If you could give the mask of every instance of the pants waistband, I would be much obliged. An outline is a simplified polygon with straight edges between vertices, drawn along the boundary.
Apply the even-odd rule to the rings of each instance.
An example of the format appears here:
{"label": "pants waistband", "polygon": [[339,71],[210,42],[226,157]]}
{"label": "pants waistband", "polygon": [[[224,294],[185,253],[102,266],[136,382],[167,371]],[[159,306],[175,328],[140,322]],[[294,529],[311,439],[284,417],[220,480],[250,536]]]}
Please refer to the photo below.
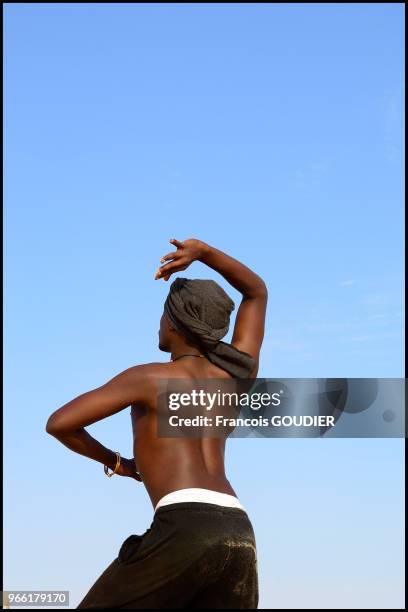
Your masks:
{"label": "pants waistband", "polygon": [[223,507],[239,508],[237,509],[245,510],[238,498],[233,495],[202,488],[186,488],[182,489],[176,490],[162,497],[156,505],[155,510],[165,506],[187,502],[201,503],[215,505]]}
{"label": "pants waistband", "polygon": [[178,502],[162,506],[156,509],[154,513],[155,516],[168,512],[175,512],[187,510],[192,513],[197,512],[197,513],[218,514],[249,518],[245,509],[224,506],[203,502]]}

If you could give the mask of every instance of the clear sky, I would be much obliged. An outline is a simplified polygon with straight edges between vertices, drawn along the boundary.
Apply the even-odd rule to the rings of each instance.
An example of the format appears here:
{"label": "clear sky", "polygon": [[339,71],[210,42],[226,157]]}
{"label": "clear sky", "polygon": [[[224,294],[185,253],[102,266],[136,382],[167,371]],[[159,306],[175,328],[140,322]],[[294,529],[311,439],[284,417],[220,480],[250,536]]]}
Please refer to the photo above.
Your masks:
{"label": "clear sky", "polygon": [[[403,94],[403,4],[33,4],[5,4],[4,84],[5,196],[5,589],[63,589],[71,591],[71,607],[75,607],[130,533],[141,533],[150,525],[152,510],[143,486],[127,479],[104,477],[103,467],[67,450],[44,432],[48,415],[78,394],[98,386],[128,366],[167,358],[157,348],[158,323],[169,285],[152,279],[160,257],[169,251],[168,238],[198,237],[242,260],[264,277],[269,289],[267,328],[259,377],[403,377]],[[403,608],[403,440],[230,440],[226,471],[253,521],[259,549],[261,608]],[[89,429],[103,443],[129,457],[132,449],[129,409]],[[215,273],[195,263],[186,275],[220,280]]]}

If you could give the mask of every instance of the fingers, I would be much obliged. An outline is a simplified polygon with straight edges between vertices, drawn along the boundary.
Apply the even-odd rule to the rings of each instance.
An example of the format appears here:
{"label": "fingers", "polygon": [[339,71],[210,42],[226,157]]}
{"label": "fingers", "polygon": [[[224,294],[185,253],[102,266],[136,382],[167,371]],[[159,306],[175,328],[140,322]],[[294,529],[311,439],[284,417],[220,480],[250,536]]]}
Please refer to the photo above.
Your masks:
{"label": "fingers", "polygon": [[188,265],[176,265],[172,263],[165,266],[163,266],[157,270],[155,276],[155,280],[162,279],[166,281],[168,281],[171,275],[175,273],[186,269]]}
{"label": "fingers", "polygon": [[156,275],[158,278],[162,278],[166,276],[170,273],[173,273],[182,269],[186,269],[187,265],[184,259],[179,258],[177,261],[174,260],[169,263],[165,264],[158,268]]}
{"label": "fingers", "polygon": [[183,243],[175,239],[170,239],[170,241],[169,242],[178,248],[182,248],[184,247]]}
{"label": "fingers", "polygon": [[[162,279],[168,281],[171,276],[171,274],[177,271],[186,269],[187,266],[180,267],[182,254],[179,250],[184,248],[184,244],[176,239],[170,239],[170,243],[177,247],[178,250],[167,254],[160,259],[160,263],[165,264],[159,267],[156,271],[154,277],[155,280]],[[177,260],[177,267],[173,267]],[[165,262],[171,262],[166,265]]]}
{"label": "fingers", "polygon": [[172,262],[163,265],[158,268],[155,275],[155,279],[163,278],[167,276],[170,273],[174,272],[180,263],[180,259],[177,263],[174,261],[170,261]]}
{"label": "fingers", "polygon": [[169,253],[164,256],[160,259],[160,262],[163,263],[166,261],[172,260],[176,258],[181,255],[176,251],[175,252]]}

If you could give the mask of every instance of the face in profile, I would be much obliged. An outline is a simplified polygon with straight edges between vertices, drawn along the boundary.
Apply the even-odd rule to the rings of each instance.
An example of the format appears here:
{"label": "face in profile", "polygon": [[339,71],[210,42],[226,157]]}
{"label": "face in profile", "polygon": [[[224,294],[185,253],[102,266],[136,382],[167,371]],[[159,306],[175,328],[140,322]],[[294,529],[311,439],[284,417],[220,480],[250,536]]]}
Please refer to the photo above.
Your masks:
{"label": "face in profile", "polygon": [[171,347],[170,349],[172,333],[169,320],[164,311],[160,319],[159,340],[159,350],[166,352],[171,352]]}

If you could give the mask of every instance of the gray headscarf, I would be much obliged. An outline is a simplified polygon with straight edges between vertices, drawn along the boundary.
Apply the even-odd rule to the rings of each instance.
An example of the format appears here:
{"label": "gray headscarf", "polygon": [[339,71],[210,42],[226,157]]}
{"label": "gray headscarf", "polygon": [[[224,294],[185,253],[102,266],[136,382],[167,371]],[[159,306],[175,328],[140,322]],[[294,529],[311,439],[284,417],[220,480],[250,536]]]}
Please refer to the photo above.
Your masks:
{"label": "gray headscarf", "polygon": [[213,280],[190,279],[177,277],[173,282],[164,306],[165,312],[176,329],[200,346],[207,357],[212,363],[228,372],[232,376],[238,378],[248,378],[255,366],[255,359],[246,353],[221,340],[228,332],[231,312],[235,309],[234,303],[223,289]]}

